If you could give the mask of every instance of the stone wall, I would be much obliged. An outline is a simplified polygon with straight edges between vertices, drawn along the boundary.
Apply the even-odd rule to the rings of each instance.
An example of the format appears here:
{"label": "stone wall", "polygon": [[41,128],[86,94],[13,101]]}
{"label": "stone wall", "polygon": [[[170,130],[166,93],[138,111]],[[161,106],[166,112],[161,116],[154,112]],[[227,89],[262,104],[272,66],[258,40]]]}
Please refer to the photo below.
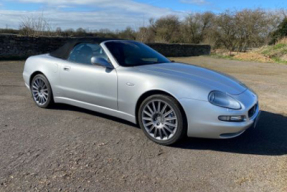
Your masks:
{"label": "stone wall", "polygon": [[[57,37],[26,37],[14,35],[0,35],[0,59],[24,59],[30,56],[49,52],[56,49],[64,44],[69,38]],[[195,56],[202,55],[206,55],[210,54],[210,45],[203,45],[181,44],[169,44],[157,43],[147,44],[162,54],[169,57]]]}
{"label": "stone wall", "polygon": [[204,45],[186,44],[173,44],[155,43],[150,43],[148,45],[162,54],[168,57],[179,57],[194,56],[205,55],[209,55],[210,53],[211,48],[210,45]]}

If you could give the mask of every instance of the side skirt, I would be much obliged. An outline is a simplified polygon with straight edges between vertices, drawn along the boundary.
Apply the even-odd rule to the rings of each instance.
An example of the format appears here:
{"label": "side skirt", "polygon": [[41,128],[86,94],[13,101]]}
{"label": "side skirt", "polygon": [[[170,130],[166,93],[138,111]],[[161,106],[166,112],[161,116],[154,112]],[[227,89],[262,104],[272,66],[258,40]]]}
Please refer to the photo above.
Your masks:
{"label": "side skirt", "polygon": [[84,102],[63,97],[54,97],[54,102],[57,103],[62,103],[71,105],[86,109],[109,115],[122,119],[129,121],[133,123],[137,123],[136,122],[135,116],[129,114],[116,110],[100,106]]}

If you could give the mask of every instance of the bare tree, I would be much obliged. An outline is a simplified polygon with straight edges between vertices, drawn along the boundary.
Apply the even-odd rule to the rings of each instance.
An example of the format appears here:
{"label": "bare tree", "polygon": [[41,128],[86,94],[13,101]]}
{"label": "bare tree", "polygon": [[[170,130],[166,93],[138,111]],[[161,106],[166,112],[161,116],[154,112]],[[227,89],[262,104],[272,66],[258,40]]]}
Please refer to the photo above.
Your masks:
{"label": "bare tree", "polygon": [[245,51],[248,49],[246,48],[258,47],[266,43],[265,40],[268,36],[271,31],[274,30],[274,24],[273,22],[276,18],[271,15],[271,13],[267,13],[267,12],[261,9],[252,10],[248,9],[246,9],[236,13],[235,18],[237,32],[238,44],[238,48],[237,46],[238,51]]}
{"label": "bare tree", "polygon": [[157,20],[156,21],[150,20],[152,29],[155,33],[155,40],[156,42],[171,43],[177,43],[181,41],[180,32],[181,24],[178,17],[174,15],[170,15],[161,18]]}
{"label": "bare tree", "polygon": [[23,35],[30,36],[42,36],[46,34],[47,35],[51,30],[51,26],[47,19],[46,18],[45,19],[43,14],[35,16],[27,16],[23,18],[21,22],[19,27],[20,31]]}
{"label": "bare tree", "polygon": [[57,27],[56,30],[56,36],[62,36],[62,31],[61,27]]}
{"label": "bare tree", "polygon": [[141,27],[136,34],[136,39],[139,41],[146,43],[151,43],[155,41],[155,34],[150,27]]}
{"label": "bare tree", "polygon": [[86,30],[80,27],[80,28],[77,29],[75,33],[75,36],[82,37],[82,36],[86,36],[87,33]]}
{"label": "bare tree", "polygon": [[128,39],[136,39],[143,42],[154,43],[152,42],[175,43],[206,43],[212,45],[212,48],[223,47],[231,51],[245,51],[250,48],[257,47],[268,43],[274,37],[273,33],[278,27],[287,14],[287,11],[283,9],[274,11],[268,11],[260,9],[246,9],[239,11],[226,11],[220,14],[216,15],[210,12],[198,13],[190,15],[181,20],[176,15],[170,15],[156,19],[149,19],[149,26],[144,26],[136,30],[129,27],[123,30],[112,31],[108,29],[102,29],[93,31],[89,31],[82,28],[81,27],[76,30],[72,29],[68,29],[64,31],[59,27],[54,31],[51,30],[51,26],[48,20],[44,18],[43,14],[35,16],[28,16],[23,19],[20,24],[20,31],[22,35],[33,36],[47,36],[51,35],[56,36],[91,36]]}
{"label": "bare tree", "polygon": [[287,18],[287,9],[280,9],[280,11],[279,11],[281,15],[285,18]]}
{"label": "bare tree", "polygon": [[213,30],[213,36],[216,42],[216,46],[222,46],[229,50],[230,52],[235,51],[245,51],[250,48],[262,46],[262,45],[266,44],[270,33],[275,29],[278,24],[278,16],[269,12],[267,12],[261,9],[257,9],[253,10],[249,9],[243,9],[245,10],[230,12],[232,11],[227,11],[217,16],[215,22],[216,20]]}
{"label": "bare tree", "polygon": [[65,35],[63,36],[70,37],[74,36],[75,32],[74,29],[70,28],[65,30],[61,33]]}
{"label": "bare tree", "polygon": [[217,16],[215,26],[213,35],[216,41],[216,44],[219,45],[223,45],[226,49],[230,51],[230,55],[232,51],[234,51],[237,46],[238,42],[238,40],[236,36],[237,34],[237,28],[235,20],[235,17],[233,13],[229,11],[227,11]]}
{"label": "bare tree", "polygon": [[204,14],[199,13],[187,16],[184,21],[182,26],[183,30],[182,29],[183,36],[186,42],[191,43],[195,43],[197,44],[203,42],[206,37],[208,34],[213,24],[213,23],[215,16],[213,13],[209,12],[202,13]]}
{"label": "bare tree", "polygon": [[134,31],[131,27],[127,27],[126,29],[119,32],[118,33],[118,37],[122,39],[126,39],[135,40],[136,38],[136,34],[135,29]]}

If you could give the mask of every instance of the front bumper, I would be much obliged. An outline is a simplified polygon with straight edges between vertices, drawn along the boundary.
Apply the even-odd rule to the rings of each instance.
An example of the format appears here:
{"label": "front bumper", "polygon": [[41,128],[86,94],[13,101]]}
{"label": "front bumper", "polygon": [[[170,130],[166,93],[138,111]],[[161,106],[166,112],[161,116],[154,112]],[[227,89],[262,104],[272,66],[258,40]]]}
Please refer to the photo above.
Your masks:
{"label": "front bumper", "polygon": [[[191,99],[181,99],[180,102],[184,109],[187,117],[188,125],[187,135],[190,137],[209,138],[215,138],[220,139],[233,138],[238,136],[245,132],[246,129],[255,125],[259,119],[260,113],[260,109],[258,104],[253,114],[249,118],[250,111],[248,111],[258,103],[258,99],[256,95],[249,90],[245,90],[242,94],[238,95],[233,95],[233,97],[241,102],[242,109],[238,110],[227,109],[210,104],[208,101],[202,101]],[[228,122],[219,120],[218,117],[221,115],[243,115],[247,118],[242,122]]]}

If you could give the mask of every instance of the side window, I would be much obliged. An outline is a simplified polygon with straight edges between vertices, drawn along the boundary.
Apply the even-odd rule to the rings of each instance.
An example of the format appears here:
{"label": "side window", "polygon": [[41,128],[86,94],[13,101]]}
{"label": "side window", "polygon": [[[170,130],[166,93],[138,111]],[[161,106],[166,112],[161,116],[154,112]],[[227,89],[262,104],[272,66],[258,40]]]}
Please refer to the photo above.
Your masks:
{"label": "side window", "polygon": [[86,43],[82,43],[77,45],[76,45],[72,51],[71,52],[68,58],[68,61],[79,63],[83,64],[92,65],[91,60],[92,56],[99,57],[106,59],[109,62],[108,58],[104,51],[99,44],[92,44]]}

